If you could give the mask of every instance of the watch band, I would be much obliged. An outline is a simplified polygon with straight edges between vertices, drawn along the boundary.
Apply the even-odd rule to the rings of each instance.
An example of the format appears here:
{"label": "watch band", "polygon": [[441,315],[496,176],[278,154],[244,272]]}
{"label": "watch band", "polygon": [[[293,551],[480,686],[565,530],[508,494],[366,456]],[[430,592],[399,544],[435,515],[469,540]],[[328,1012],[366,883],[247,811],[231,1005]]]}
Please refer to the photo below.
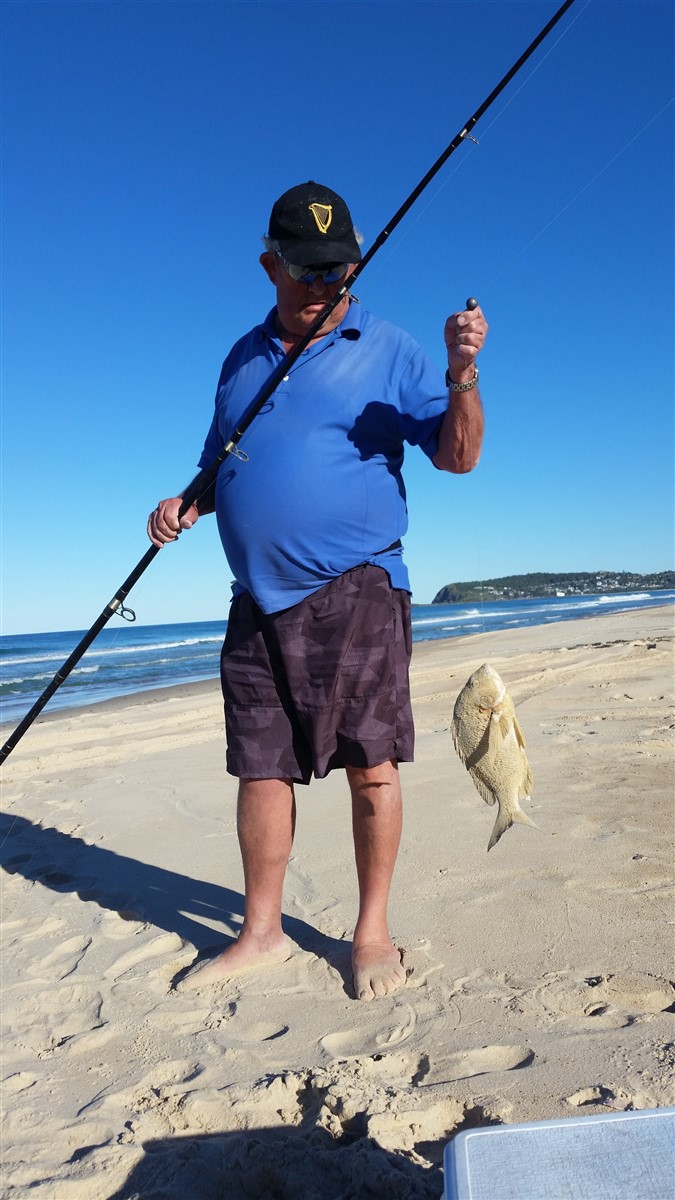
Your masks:
{"label": "watch band", "polygon": [[479,377],[478,368],[474,366],[474,377],[468,382],[459,384],[452,381],[450,374],[449,367],[446,371],[445,382],[449,390],[455,392],[465,392],[471,390],[477,386]]}

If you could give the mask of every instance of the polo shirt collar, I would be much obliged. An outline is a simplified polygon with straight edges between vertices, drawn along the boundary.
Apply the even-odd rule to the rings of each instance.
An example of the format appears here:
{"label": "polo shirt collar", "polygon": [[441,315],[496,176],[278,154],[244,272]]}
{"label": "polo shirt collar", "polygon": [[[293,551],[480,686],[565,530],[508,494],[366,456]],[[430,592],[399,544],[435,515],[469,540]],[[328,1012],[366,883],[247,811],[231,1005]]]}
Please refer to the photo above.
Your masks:
{"label": "polo shirt collar", "polygon": [[[333,332],[333,336],[347,336],[351,341],[361,336],[362,311],[359,303],[352,300],[346,313],[341,323]],[[270,310],[260,328],[269,338],[278,344],[279,338],[276,328],[276,317],[277,311],[276,306]]]}

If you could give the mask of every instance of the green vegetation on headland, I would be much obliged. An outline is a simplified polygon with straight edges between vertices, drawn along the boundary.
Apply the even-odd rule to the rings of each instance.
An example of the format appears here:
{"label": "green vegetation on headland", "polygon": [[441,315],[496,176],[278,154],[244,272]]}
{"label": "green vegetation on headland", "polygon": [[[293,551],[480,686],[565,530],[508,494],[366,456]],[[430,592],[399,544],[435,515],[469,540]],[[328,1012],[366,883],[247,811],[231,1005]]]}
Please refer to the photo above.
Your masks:
{"label": "green vegetation on headland", "polygon": [[640,574],[629,572],[598,571],[590,572],[548,573],[544,572],[509,576],[481,581],[458,582],[445,585],[434,597],[432,604],[473,602],[489,600],[535,598],[562,596],[592,595],[602,593],[647,590],[671,589],[675,587],[675,570],[649,574]]}

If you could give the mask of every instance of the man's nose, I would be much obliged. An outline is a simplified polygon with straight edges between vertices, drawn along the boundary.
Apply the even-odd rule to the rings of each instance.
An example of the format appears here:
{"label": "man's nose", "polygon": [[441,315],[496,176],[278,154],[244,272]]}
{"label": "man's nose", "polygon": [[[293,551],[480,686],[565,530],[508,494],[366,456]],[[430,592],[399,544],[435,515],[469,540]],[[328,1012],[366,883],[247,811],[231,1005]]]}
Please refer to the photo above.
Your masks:
{"label": "man's nose", "polygon": [[308,286],[311,291],[316,295],[321,295],[325,292],[326,288],[325,280],[318,274],[317,276]]}

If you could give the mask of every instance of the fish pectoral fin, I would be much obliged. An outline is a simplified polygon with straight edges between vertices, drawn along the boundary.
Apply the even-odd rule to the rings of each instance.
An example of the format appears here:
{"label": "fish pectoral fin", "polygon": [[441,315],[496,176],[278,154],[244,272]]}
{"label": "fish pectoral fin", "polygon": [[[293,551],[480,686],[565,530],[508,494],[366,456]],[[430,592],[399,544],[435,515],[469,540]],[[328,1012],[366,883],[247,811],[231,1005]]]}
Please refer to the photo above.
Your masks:
{"label": "fish pectoral fin", "polygon": [[504,718],[499,718],[493,714],[489,720],[487,730],[487,747],[486,756],[488,764],[493,764],[505,736],[502,724]]}
{"label": "fish pectoral fin", "polygon": [[516,717],[514,715],[513,722],[514,728],[517,740],[521,748],[525,749],[525,739]]}
{"label": "fish pectoral fin", "polygon": [[506,715],[502,715],[499,720],[498,725],[499,730],[503,739],[506,740],[511,730],[511,723]]}

